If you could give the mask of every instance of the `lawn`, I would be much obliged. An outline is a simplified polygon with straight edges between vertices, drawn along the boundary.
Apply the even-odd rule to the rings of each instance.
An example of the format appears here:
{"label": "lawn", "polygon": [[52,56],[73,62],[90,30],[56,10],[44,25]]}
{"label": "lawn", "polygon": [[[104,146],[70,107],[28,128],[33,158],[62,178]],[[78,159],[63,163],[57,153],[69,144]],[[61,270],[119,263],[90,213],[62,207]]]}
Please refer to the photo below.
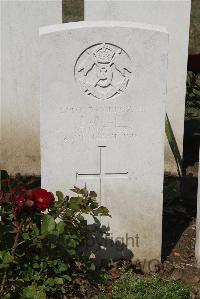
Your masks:
{"label": "lawn", "polygon": [[110,285],[106,286],[102,291],[102,292],[92,299],[153,299],[187,299],[191,298],[190,295],[189,287],[183,285],[183,284],[176,282],[169,282],[162,280],[158,277],[148,278],[140,278],[136,277],[132,271],[128,271],[121,276],[120,279]]}
{"label": "lawn", "polygon": [[[189,53],[200,53],[200,0],[192,0],[192,8],[191,19],[190,38]],[[78,21],[83,20],[84,18],[84,0],[63,0],[63,22]]]}

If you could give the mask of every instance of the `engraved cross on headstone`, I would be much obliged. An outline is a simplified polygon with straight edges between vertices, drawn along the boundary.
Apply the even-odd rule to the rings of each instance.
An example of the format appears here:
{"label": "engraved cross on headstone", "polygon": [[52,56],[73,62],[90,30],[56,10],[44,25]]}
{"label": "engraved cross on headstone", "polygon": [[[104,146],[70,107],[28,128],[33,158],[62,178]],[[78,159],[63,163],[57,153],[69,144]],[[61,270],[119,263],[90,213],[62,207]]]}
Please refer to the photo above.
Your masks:
{"label": "engraved cross on headstone", "polygon": [[94,179],[94,180],[98,179],[99,180],[100,188],[100,194],[99,196],[101,202],[102,196],[102,188],[105,180],[108,179],[117,179],[128,178],[128,172],[105,172],[104,167],[103,155],[102,154],[104,148],[106,148],[106,146],[99,146],[99,171],[96,173],[76,173],[76,180],[80,179],[85,180],[90,179],[88,180]]}

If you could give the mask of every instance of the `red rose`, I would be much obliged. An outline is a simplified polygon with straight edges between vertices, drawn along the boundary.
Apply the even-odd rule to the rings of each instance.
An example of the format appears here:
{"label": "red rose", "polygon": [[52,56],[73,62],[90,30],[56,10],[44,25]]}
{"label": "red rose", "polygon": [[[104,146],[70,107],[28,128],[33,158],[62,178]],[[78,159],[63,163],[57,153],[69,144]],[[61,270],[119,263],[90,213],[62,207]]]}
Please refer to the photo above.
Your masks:
{"label": "red rose", "polygon": [[30,197],[29,193],[25,194],[24,193],[24,197],[19,197],[15,198],[15,207],[14,212],[16,216],[20,214],[24,211],[25,207],[29,207],[29,208],[33,207],[35,203],[33,203],[35,202],[28,197]]}
{"label": "red rose", "polygon": [[54,200],[54,198],[53,194],[44,189],[37,189],[32,192],[32,199],[35,203],[36,209],[39,211],[45,211],[45,210],[50,208]]}

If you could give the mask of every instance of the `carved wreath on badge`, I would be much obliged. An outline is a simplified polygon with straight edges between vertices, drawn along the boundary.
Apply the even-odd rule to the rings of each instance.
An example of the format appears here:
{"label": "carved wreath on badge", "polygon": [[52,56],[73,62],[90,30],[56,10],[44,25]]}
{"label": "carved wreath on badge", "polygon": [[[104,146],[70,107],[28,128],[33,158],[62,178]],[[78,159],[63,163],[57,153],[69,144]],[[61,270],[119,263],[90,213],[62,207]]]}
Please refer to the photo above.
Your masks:
{"label": "carved wreath on badge", "polygon": [[95,45],[85,50],[79,57],[76,63],[75,68],[75,77],[81,90],[90,97],[103,100],[110,99],[123,93],[127,88],[131,80],[132,76],[132,64],[131,60],[126,52],[122,49],[114,45],[106,43]]}

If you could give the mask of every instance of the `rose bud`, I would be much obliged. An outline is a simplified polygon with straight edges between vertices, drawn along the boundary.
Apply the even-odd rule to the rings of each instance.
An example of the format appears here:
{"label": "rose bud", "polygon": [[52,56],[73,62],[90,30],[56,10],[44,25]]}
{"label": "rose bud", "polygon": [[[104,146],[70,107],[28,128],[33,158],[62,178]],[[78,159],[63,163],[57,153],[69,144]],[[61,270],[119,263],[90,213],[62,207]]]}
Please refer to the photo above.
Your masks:
{"label": "rose bud", "polygon": [[35,205],[34,201],[33,201],[29,199],[27,201],[26,199],[25,206],[32,208],[30,207],[33,207]]}
{"label": "rose bud", "polygon": [[18,206],[23,207],[25,202],[25,199],[23,197],[19,197],[15,199],[15,204]]}

